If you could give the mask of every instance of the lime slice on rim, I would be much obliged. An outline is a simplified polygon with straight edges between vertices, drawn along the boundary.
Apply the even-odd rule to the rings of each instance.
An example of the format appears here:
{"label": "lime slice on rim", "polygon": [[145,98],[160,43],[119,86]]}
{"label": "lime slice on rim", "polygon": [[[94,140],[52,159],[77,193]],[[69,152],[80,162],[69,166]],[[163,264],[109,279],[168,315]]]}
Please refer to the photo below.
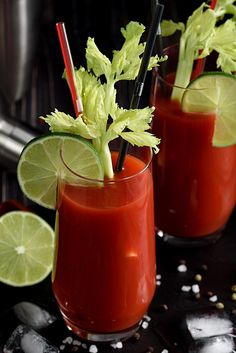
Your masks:
{"label": "lime slice on rim", "polygon": [[17,171],[18,182],[24,194],[30,199],[38,204],[47,208],[55,209],[56,205],[56,196],[58,175],[62,169],[66,175],[66,169],[61,160],[60,153],[62,147],[65,154],[66,162],[76,173],[85,177],[99,179],[103,179],[104,171],[98,153],[89,142],[79,136],[62,133],[50,133],[34,139],[29,142],[22,151],[18,164]]}
{"label": "lime slice on rim", "polygon": [[48,276],[52,269],[54,241],[54,231],[42,218],[32,213],[24,211],[12,211],[0,217],[0,281],[7,284],[15,286],[23,286],[36,284]]}
{"label": "lime slice on rim", "polygon": [[220,147],[232,145],[236,143],[236,78],[232,75],[221,72],[207,72],[209,73],[204,73],[191,82],[184,93],[181,106],[184,112],[195,112],[210,113],[215,112],[216,118],[214,133],[212,142],[213,146]]}

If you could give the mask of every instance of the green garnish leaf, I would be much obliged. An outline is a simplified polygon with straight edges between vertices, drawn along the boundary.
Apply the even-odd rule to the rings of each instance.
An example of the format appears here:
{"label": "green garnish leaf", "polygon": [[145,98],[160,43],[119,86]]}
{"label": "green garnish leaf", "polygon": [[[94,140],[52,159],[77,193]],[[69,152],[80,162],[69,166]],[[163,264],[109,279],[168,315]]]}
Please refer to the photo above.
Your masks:
{"label": "green garnish leaf", "polygon": [[176,23],[174,21],[170,20],[163,20],[161,24],[161,30],[162,34],[164,37],[173,35],[176,31],[179,31],[184,32],[185,28],[185,27],[184,23],[180,22]]}
{"label": "green garnish leaf", "polygon": [[[140,42],[143,33],[145,29],[143,25],[136,22],[130,22],[126,27],[121,30],[124,40],[122,48],[113,52],[113,58],[111,61],[98,49],[93,38],[88,38],[86,51],[87,71],[83,66],[76,70],[76,78],[77,90],[82,100],[83,110],[79,117],[75,120],[69,115],[56,111],[44,119],[50,126],[50,130],[54,132],[58,131],[74,133],[91,140],[92,143],[100,155],[103,162],[104,168],[105,176],[112,178],[113,174],[112,162],[109,147],[109,142],[120,136],[125,139],[130,143],[139,146],[151,146],[156,153],[158,150],[157,146],[160,141],[149,132],[152,115],[154,108],[134,109],[130,110],[124,109],[118,105],[116,98],[117,94],[116,87],[117,82],[123,80],[133,80],[137,77],[145,47],[145,43]],[[156,56],[150,58],[148,69],[149,70],[158,65],[158,63],[167,59],[166,56],[160,58]]]}
{"label": "green garnish leaf", "polygon": [[85,138],[86,139],[92,139],[97,137],[97,133],[93,126],[88,126],[90,125],[83,123],[85,122],[81,119],[75,119],[68,114],[63,113],[65,112],[59,112],[56,108],[55,111],[45,117],[39,117],[42,119],[49,125],[49,130],[52,132],[62,132],[74,134],[79,135]]}
{"label": "green garnish leaf", "polygon": [[96,45],[94,39],[89,37],[87,41],[87,48],[86,52],[87,66],[88,70],[92,70],[94,73],[96,77],[100,77],[101,75],[105,75],[106,77],[110,77],[111,71],[111,63],[109,59],[104,55],[102,54]]}
{"label": "green garnish leaf", "polygon": [[144,146],[149,146],[153,148],[155,153],[157,153],[159,150],[157,146],[157,142],[158,143],[161,141],[158,139],[153,135],[148,132],[142,131],[144,132],[125,132],[121,133],[121,137],[123,138],[131,144],[133,145]]}
{"label": "green garnish leaf", "polygon": [[[104,137],[105,143],[108,143],[117,137],[122,136],[124,140],[126,135],[122,135],[122,133],[125,129],[129,129],[131,134],[134,132],[142,132],[150,129],[150,124],[152,115],[154,108],[148,108],[138,109],[126,110],[118,107],[115,116],[115,118],[108,128]],[[159,144],[159,139],[156,138],[156,144]],[[142,145],[137,144],[138,146]]]}
{"label": "green garnish leaf", "polygon": [[228,20],[218,28],[216,28],[215,35],[212,41],[212,48],[218,52],[217,67],[223,69],[221,70],[227,73],[233,73],[236,69],[236,27],[235,22]]}
{"label": "green garnish leaf", "polygon": [[194,60],[208,56],[213,51],[218,52],[217,65],[223,72],[232,73],[236,70],[236,24],[235,20],[236,16],[236,11],[235,0],[217,0],[216,10],[212,10],[206,3],[202,3],[187,20],[186,27],[181,23],[173,23],[173,21],[165,22],[162,23],[163,29],[167,28],[169,22],[170,30],[163,30],[163,35],[170,35],[174,33],[174,30],[179,30],[181,31],[178,63],[174,85],[177,87],[173,89],[172,98],[181,102],[183,91],[177,88],[180,87],[186,88],[190,82],[193,69]]}

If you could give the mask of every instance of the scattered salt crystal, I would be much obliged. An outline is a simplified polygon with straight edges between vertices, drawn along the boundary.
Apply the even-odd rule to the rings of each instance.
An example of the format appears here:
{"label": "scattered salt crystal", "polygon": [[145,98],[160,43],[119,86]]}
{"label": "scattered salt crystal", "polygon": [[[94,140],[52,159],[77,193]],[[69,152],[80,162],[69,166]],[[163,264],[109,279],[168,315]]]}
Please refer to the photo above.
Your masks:
{"label": "scattered salt crystal", "polygon": [[195,294],[200,292],[200,289],[198,284],[194,284],[193,286],[192,284],[192,292],[195,293]]}
{"label": "scattered salt crystal", "polygon": [[87,349],[87,345],[88,344],[84,343],[82,344],[82,348]]}
{"label": "scattered salt crystal", "polygon": [[73,345],[78,346],[82,345],[81,344],[81,342],[77,340],[73,340]]}
{"label": "scattered salt crystal", "polygon": [[143,317],[146,321],[150,322],[151,321],[151,317],[149,315],[145,314]]}
{"label": "scattered salt crystal", "polygon": [[163,349],[161,353],[168,353],[168,351],[169,350],[165,349],[164,350]]}
{"label": "scattered salt crystal", "polygon": [[161,281],[157,280],[156,283],[157,286],[160,286],[161,285]]}
{"label": "scattered salt crystal", "polygon": [[189,292],[191,290],[191,286],[187,285],[183,285],[181,288],[181,291],[184,292]]}
{"label": "scattered salt crystal", "polygon": [[92,344],[89,348],[89,352],[92,353],[97,353],[98,351],[98,349],[96,345]]}
{"label": "scattered salt crystal", "polygon": [[67,337],[61,342],[65,344],[67,344],[65,343],[72,344],[73,340],[73,338],[71,337]]}
{"label": "scattered salt crystal", "polygon": [[117,342],[112,344],[111,343],[111,347],[115,349],[122,349],[123,347],[123,343],[120,341]]}
{"label": "scattered salt crystal", "polygon": [[168,308],[167,304],[161,304],[158,306],[158,310],[161,312],[165,312],[169,309]]}
{"label": "scattered salt crystal", "polygon": [[142,327],[143,329],[147,329],[149,325],[150,324],[146,321],[143,321],[142,323]]}
{"label": "scattered salt crystal", "polygon": [[162,278],[161,275],[162,274],[157,274],[156,277],[157,280],[160,280]]}
{"label": "scattered salt crystal", "polygon": [[187,266],[184,264],[180,264],[177,268],[178,272],[186,272],[187,270]]}
{"label": "scattered salt crystal", "polygon": [[210,297],[209,300],[209,301],[214,303],[217,302],[218,298],[216,295],[214,295]]}
{"label": "scattered salt crystal", "polygon": [[118,341],[116,346],[118,349],[122,349],[123,348],[123,344],[120,340],[119,343]]}
{"label": "scattered salt crystal", "polygon": [[62,352],[65,348],[65,345],[62,345],[59,347]]}

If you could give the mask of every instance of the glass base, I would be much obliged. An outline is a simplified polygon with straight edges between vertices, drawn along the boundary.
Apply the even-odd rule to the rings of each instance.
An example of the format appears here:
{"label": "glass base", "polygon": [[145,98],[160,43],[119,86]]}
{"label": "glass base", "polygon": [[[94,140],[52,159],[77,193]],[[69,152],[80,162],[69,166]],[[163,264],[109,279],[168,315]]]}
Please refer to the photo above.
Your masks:
{"label": "glass base", "polygon": [[128,338],[132,337],[139,328],[140,324],[135,325],[128,329],[116,332],[99,333],[95,332],[88,331],[81,328],[76,325],[69,320],[63,315],[64,320],[66,324],[67,328],[82,339],[85,340],[92,342],[103,343],[109,343],[127,340]]}
{"label": "glass base", "polygon": [[221,229],[211,234],[206,236],[192,237],[181,237],[169,234],[169,233],[164,232],[161,230],[157,230],[157,236],[162,239],[163,243],[167,244],[172,246],[189,248],[194,247],[201,247],[210,245],[214,244],[219,240],[222,235],[222,233],[223,229],[221,227]]}

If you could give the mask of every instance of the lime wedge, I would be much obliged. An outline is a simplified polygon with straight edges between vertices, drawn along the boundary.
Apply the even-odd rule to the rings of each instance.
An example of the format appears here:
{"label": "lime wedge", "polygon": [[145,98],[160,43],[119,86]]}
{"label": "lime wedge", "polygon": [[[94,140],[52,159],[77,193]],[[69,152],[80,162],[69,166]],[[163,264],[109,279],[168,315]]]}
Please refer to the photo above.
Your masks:
{"label": "lime wedge", "polygon": [[48,276],[52,269],[54,241],[54,231],[42,218],[32,213],[24,211],[12,211],[0,217],[0,281],[7,284],[15,286],[23,286],[35,284],[41,281]]}
{"label": "lime wedge", "polygon": [[97,152],[88,141],[75,135],[60,133],[50,133],[31,140],[25,147],[22,152],[18,163],[17,174],[19,184],[24,194],[30,199],[38,204],[47,208],[55,209],[56,205],[56,199],[57,181],[60,170],[63,170],[65,174],[67,171],[60,158],[60,151],[63,147],[63,154],[68,165],[77,173],[85,177],[99,179],[103,179],[104,171],[99,156]]}
{"label": "lime wedge", "polygon": [[199,76],[189,84],[188,88],[185,92],[182,99],[182,109],[186,112],[201,112],[206,113],[215,112],[216,115],[216,119],[213,137],[213,146],[221,147],[236,144],[236,78],[232,75],[220,72],[208,72],[210,73],[205,73]]}

